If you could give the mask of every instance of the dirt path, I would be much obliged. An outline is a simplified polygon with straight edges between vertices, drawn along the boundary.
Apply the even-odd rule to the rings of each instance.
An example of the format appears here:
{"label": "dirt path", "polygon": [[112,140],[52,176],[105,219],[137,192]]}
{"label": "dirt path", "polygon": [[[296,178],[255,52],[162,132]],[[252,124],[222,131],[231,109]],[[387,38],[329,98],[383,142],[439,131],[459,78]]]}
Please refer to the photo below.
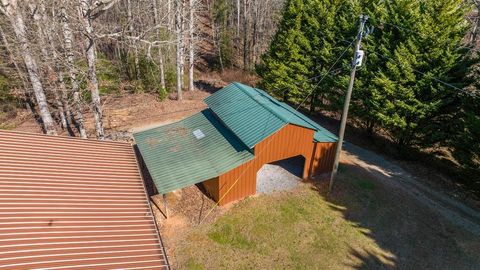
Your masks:
{"label": "dirt path", "polygon": [[442,193],[432,189],[423,184],[414,176],[404,170],[400,167],[377,154],[354,145],[350,143],[345,143],[342,161],[348,163],[361,167],[370,173],[374,178],[396,190],[400,190],[413,197],[420,203],[428,207],[442,216],[456,226],[460,227],[472,233],[477,236],[480,236],[480,213],[453,199]]}

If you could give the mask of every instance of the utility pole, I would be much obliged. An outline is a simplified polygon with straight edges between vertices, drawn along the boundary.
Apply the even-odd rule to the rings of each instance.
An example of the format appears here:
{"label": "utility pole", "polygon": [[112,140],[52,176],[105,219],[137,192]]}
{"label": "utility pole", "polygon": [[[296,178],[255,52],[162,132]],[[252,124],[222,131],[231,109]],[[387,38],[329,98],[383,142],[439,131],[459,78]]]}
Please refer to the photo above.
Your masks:
{"label": "utility pole", "polygon": [[355,47],[354,56],[352,63],[352,67],[349,84],[346,95],[341,120],[339,135],[336,150],[334,163],[329,185],[329,193],[332,191],[334,183],[335,178],[338,170],[339,162],[340,155],[343,143],[346,124],[350,102],[357,66],[361,65],[361,58],[363,58],[363,53],[360,49],[363,36],[363,32],[365,24],[369,17],[365,15],[361,15],[359,21],[359,25],[356,43]]}

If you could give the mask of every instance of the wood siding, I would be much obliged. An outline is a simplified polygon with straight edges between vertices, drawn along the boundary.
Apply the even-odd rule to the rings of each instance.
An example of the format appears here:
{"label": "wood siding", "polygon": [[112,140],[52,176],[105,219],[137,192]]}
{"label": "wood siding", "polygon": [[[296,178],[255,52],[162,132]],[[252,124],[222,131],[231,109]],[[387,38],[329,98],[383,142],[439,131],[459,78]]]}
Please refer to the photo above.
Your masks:
{"label": "wood siding", "polygon": [[252,160],[214,179],[204,182],[204,186],[220,205],[224,205],[228,203],[256,193],[256,176],[259,169],[265,164],[301,155],[305,158],[305,162],[303,174],[304,179],[316,174],[327,172],[332,168],[328,166],[333,162],[334,147],[335,143],[314,143],[313,140],[314,131],[309,129],[289,124],[255,146],[254,150],[255,158]]}
{"label": "wood siding", "polygon": [[315,175],[332,172],[333,165],[335,154],[336,143],[314,143],[314,155],[311,161],[310,170],[310,175]]}
{"label": "wood siding", "polygon": [[219,199],[219,178],[217,177],[215,177],[202,183],[208,194],[216,201],[220,200]]}

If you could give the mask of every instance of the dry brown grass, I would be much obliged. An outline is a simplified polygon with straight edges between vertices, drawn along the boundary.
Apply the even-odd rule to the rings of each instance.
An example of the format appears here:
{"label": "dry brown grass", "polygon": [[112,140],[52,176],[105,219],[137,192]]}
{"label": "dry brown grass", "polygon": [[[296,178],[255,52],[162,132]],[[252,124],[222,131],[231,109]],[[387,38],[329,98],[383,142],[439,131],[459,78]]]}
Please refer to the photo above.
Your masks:
{"label": "dry brown grass", "polygon": [[258,83],[259,79],[259,77],[251,73],[246,72],[240,69],[228,69],[220,73],[221,79],[224,81],[229,83],[234,81],[242,83],[247,85],[254,86]]}

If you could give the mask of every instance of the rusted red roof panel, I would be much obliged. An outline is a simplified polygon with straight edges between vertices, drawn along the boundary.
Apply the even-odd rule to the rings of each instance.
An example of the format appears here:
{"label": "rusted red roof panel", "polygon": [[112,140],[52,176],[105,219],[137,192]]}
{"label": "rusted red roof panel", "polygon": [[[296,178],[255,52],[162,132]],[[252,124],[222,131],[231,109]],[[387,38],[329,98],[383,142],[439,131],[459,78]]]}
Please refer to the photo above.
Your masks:
{"label": "rusted red roof panel", "polygon": [[32,134],[0,130],[0,269],[167,269],[168,265],[158,234],[141,178],[132,146],[128,143],[110,142]]}

